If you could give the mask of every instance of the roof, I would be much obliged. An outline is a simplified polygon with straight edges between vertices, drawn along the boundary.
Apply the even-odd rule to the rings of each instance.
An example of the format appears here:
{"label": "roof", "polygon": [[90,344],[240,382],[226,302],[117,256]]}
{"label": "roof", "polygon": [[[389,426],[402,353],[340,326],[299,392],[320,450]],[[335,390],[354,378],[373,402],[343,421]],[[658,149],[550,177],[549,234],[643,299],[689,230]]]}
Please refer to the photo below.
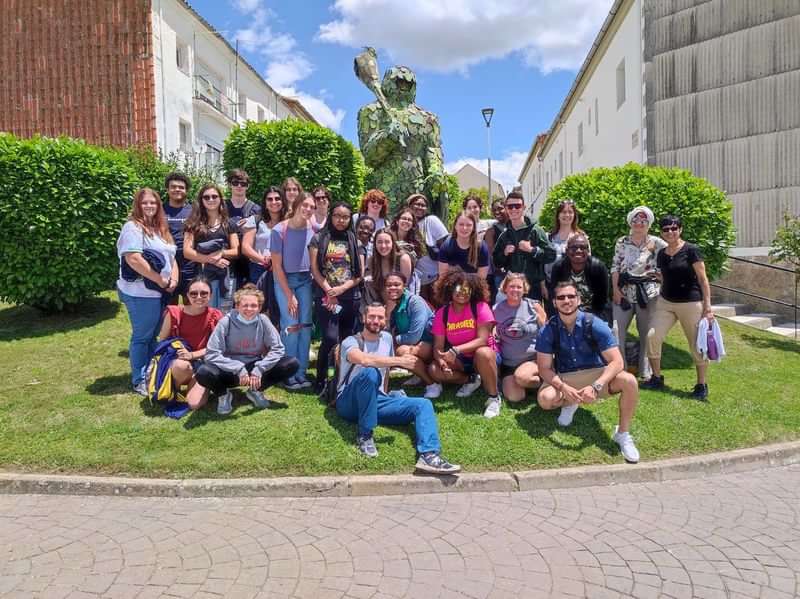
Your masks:
{"label": "roof", "polygon": [[191,6],[187,0],[177,0],[181,4],[199,20],[210,32],[227,46],[238,58],[239,63],[243,65],[251,71],[253,75],[288,105],[293,112],[315,123],[319,124],[297,98],[289,98],[278,93],[261,75],[227,39],[218,31],[196,10]]}
{"label": "roof", "polygon": [[527,172],[534,157],[538,155],[538,151],[547,140],[549,133],[547,132],[537,134],[536,136],[518,177],[518,181],[523,181],[525,173]]}
{"label": "roof", "polygon": [[[457,171],[453,175],[461,182],[460,176],[480,177],[484,180],[488,179],[488,175],[470,164],[468,163],[464,165]],[[500,196],[504,196],[505,194],[503,187],[497,180],[492,179],[493,193]],[[477,188],[485,187],[485,184],[484,184]]]}

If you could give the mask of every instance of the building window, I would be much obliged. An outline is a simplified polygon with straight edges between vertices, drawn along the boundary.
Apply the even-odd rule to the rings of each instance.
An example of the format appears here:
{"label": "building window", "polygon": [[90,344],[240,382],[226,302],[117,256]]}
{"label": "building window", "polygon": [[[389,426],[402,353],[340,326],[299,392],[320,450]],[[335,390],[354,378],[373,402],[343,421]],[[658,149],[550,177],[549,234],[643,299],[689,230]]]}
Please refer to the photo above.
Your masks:
{"label": "building window", "polygon": [[584,123],[579,123],[577,131],[577,138],[578,153],[579,157],[582,156],[584,149],[583,125]]}
{"label": "building window", "polygon": [[595,98],[594,102],[595,122],[595,135],[599,135],[599,113],[598,98]]}
{"label": "building window", "polygon": [[190,75],[189,54],[189,46],[179,40],[176,40],[176,64],[178,69],[185,74]]}
{"label": "building window", "polygon": [[179,147],[181,151],[188,153],[192,153],[193,143],[191,126],[192,125],[184,121],[179,121]]}
{"label": "building window", "polygon": [[221,163],[222,153],[221,149],[215,147],[207,143],[205,150],[204,162],[206,167],[213,168],[217,166]]}
{"label": "building window", "polygon": [[626,99],[626,87],[625,64],[625,60],[623,57],[616,70],[616,90],[617,108],[619,109],[624,103]]}
{"label": "building window", "polygon": [[590,107],[588,110],[588,125],[591,126],[592,122],[592,110]]}
{"label": "building window", "polygon": [[258,106],[257,109],[257,118],[258,122],[264,122],[265,120],[265,111],[262,106]]}
{"label": "building window", "polygon": [[240,93],[239,95],[238,114],[239,118],[247,120],[247,95]]}
{"label": "building window", "polygon": [[632,149],[637,147],[639,144],[639,131],[637,130],[632,133],[631,139],[632,143]]}
{"label": "building window", "polygon": [[570,174],[574,173],[574,167],[573,152],[570,152]]}
{"label": "building window", "polygon": [[558,163],[558,176],[559,180],[563,179],[564,175],[564,159],[563,150],[559,152]]}

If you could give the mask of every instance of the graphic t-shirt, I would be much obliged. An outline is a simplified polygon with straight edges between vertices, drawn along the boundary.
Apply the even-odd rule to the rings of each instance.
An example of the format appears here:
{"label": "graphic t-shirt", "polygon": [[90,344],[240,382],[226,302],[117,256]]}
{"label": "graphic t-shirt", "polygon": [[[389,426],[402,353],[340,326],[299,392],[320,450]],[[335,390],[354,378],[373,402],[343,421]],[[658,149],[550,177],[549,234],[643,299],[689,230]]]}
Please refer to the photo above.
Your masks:
{"label": "graphic t-shirt", "polygon": [[523,298],[519,306],[513,307],[505,300],[497,304],[494,309],[494,313],[496,321],[496,329],[503,365],[515,367],[526,361],[532,360],[535,356],[535,348],[537,335],[539,330],[536,313],[533,307],[536,302],[528,298]]}
{"label": "graphic t-shirt", "polygon": [[[347,239],[339,239],[329,238],[326,248],[319,249],[319,238],[316,234],[311,240],[309,244],[309,248],[316,248],[318,252],[323,251],[322,267],[321,274],[331,286],[335,287],[343,284],[347,281],[353,278],[353,268],[349,251],[349,247]],[[355,288],[349,290],[341,297],[351,297]]]}
{"label": "graphic t-shirt", "polygon": [[591,311],[593,298],[594,295],[586,277],[586,272],[585,269],[582,271],[577,273],[573,271],[570,271],[569,276],[569,281],[574,284],[580,295],[581,302],[580,308],[586,311]]}
{"label": "graphic t-shirt", "polygon": [[215,308],[208,308],[201,314],[193,315],[183,312],[182,306],[171,305],[166,307],[170,318],[171,325],[169,337],[181,337],[189,343],[193,351],[204,349],[214,329],[223,316],[222,312]]}
{"label": "graphic t-shirt", "polygon": [[[451,346],[455,346],[470,342],[477,338],[477,327],[481,325],[492,325],[496,322],[490,306],[485,302],[478,302],[477,307],[477,324],[470,305],[466,303],[459,312],[451,303],[448,312],[448,321],[446,327],[444,321],[444,307],[438,309],[434,317],[432,333],[436,335],[444,336]],[[487,345],[494,350],[497,350],[494,336],[490,334]],[[471,357],[474,352],[463,352],[463,357]]]}
{"label": "graphic t-shirt", "polygon": [[185,221],[188,219],[191,213],[191,207],[188,203],[178,208],[172,207],[167,201],[164,205],[164,210],[166,215],[168,227],[175,243],[177,247],[177,258],[180,263],[182,257],[184,226]]}

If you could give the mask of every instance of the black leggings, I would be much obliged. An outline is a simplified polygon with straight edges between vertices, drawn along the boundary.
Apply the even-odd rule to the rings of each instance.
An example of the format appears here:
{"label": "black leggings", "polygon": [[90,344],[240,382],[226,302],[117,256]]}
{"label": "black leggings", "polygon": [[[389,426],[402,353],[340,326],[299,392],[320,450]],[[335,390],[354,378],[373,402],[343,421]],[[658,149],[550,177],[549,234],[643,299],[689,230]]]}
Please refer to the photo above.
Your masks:
{"label": "black leggings", "polygon": [[[223,394],[230,388],[240,386],[239,375],[222,370],[216,366],[204,361],[196,372],[196,379],[199,384],[207,388],[217,395]],[[261,391],[273,385],[284,381],[296,373],[300,365],[296,358],[284,356],[269,370],[261,375]],[[245,364],[247,371],[251,373],[256,361]]]}
{"label": "black leggings", "polygon": [[357,308],[358,304],[352,299],[339,299],[342,309],[338,314],[334,314],[322,305],[321,299],[315,300],[315,313],[322,337],[319,351],[317,356],[316,381],[319,386],[326,381],[329,364],[329,355],[332,348],[346,338],[354,334],[358,312]]}

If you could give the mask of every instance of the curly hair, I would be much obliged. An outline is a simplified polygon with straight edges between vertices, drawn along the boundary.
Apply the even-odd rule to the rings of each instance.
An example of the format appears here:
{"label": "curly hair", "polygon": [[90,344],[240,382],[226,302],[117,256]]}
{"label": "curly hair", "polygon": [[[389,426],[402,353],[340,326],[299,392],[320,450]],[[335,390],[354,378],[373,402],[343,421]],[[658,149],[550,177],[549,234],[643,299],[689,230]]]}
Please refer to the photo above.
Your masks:
{"label": "curly hair", "polygon": [[236,307],[244,296],[254,296],[257,300],[259,307],[263,306],[265,298],[263,292],[260,290],[252,283],[248,283],[234,293],[234,304]]}
{"label": "curly hair", "polygon": [[385,194],[381,191],[377,189],[371,189],[364,193],[361,199],[358,212],[361,214],[367,214],[368,212],[367,208],[370,201],[373,200],[379,200],[382,204],[381,210],[379,216],[385,219],[387,215],[389,202]]}
{"label": "curly hair", "polygon": [[435,284],[435,295],[438,305],[442,306],[451,303],[453,298],[453,292],[456,286],[466,284],[471,288],[470,302],[489,302],[490,295],[486,281],[475,274],[465,272],[461,269],[456,267],[448,271],[445,276],[438,279]]}

